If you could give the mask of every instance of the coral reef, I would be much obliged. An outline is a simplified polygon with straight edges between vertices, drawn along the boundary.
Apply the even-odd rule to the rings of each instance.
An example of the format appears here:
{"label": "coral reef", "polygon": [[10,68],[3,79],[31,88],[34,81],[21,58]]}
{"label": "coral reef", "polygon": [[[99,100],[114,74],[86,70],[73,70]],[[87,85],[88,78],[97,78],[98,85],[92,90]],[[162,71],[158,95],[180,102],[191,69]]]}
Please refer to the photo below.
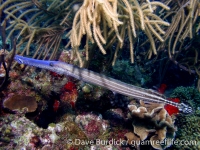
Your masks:
{"label": "coral reef", "polygon": [[[76,125],[72,122],[68,121],[64,121],[60,123],[56,124],[53,123],[49,124],[48,128],[46,129],[39,128],[38,126],[24,116],[8,115],[3,118],[1,116],[0,121],[1,144],[1,148],[8,149],[23,149],[21,148],[28,149],[45,149],[48,145],[49,149],[67,149],[71,147],[72,147],[72,145],[68,144],[67,139],[69,138],[69,134],[70,135],[76,136],[74,137],[78,139],[84,138],[83,139],[87,138],[85,136],[78,127],[79,126]],[[73,140],[72,136],[70,136],[72,139]]]}
{"label": "coral reef", "polygon": [[[88,149],[117,149],[121,150],[140,149],[199,149],[200,115],[200,93],[193,87],[177,87],[171,95],[172,101],[183,102],[192,106],[195,111],[192,115],[186,115],[178,114],[178,108],[169,106],[152,103],[137,102],[131,98],[116,94],[101,87],[85,83],[69,77],[23,65],[18,65],[12,61],[15,54],[46,60],[56,60],[87,68],[96,72],[107,75],[137,86],[148,88],[161,85],[165,78],[165,74],[168,78],[167,83],[170,92],[173,83],[184,79],[180,78],[181,72],[186,72],[186,77],[192,80],[184,86],[190,86],[196,83],[200,91],[200,63],[199,58],[200,36],[199,32],[200,28],[199,18],[200,2],[196,0],[151,0],[47,0],[1,0],[0,5],[0,19],[1,23],[0,54],[0,149],[65,149],[69,150]],[[170,142],[174,139],[178,141],[197,141],[199,145],[174,145]],[[164,93],[165,88],[164,83],[159,89],[159,93]],[[136,144],[140,142],[150,142],[147,146]],[[100,146],[97,140],[102,140]],[[155,141],[164,142],[162,145]]]}
{"label": "coral reef", "polygon": [[[38,72],[31,69],[20,77],[19,75],[19,71],[11,72],[11,83],[8,85],[9,89],[3,91],[5,97],[12,96],[12,93],[21,93],[26,97],[34,95],[38,102],[42,102],[44,104],[38,106],[39,112],[38,117],[43,119],[47,116],[42,117],[42,113],[51,107],[57,116],[53,123],[48,124],[46,129],[39,128],[33,121],[29,120],[23,116],[17,116],[21,114],[12,115],[8,114],[2,117],[0,124],[5,125],[1,127],[1,135],[6,135],[1,144],[3,148],[8,148],[9,145],[12,148],[22,148],[55,149],[81,149],[85,148],[88,149],[92,148],[109,149],[111,147],[114,149],[123,149],[123,145],[128,150],[134,146],[138,149],[144,147],[141,145],[133,145],[133,141],[143,142],[151,141],[152,144],[147,147],[150,149],[164,149],[170,146],[172,141],[175,137],[176,128],[174,124],[174,119],[168,114],[163,105],[151,103],[147,104],[141,101],[139,107],[135,101],[133,101],[128,105],[131,98],[126,98],[121,95],[114,94],[105,90],[100,87],[95,86],[76,81],[69,78],[65,80],[63,77],[52,72],[48,73],[45,71]],[[76,109],[72,109],[63,105],[62,94],[72,94],[75,89],[76,93],[76,101],[74,107]],[[89,140],[95,143],[95,140],[101,140],[104,142],[126,141],[125,136],[129,145],[122,144],[116,145],[111,144],[109,148],[107,143],[86,145],[80,143],[84,143]],[[178,120],[177,125],[181,132],[177,134],[177,140],[184,139],[181,129],[183,125]],[[38,92],[44,94],[47,99],[39,98],[37,99]],[[167,142],[163,145],[155,144],[157,140],[161,142],[166,140]],[[50,99],[52,95],[54,89],[58,99],[54,98]],[[68,142],[69,138],[73,143],[77,142],[77,145],[73,145]],[[127,104],[130,112],[127,120]],[[54,105],[57,101],[61,103],[58,107]],[[45,83],[46,90],[41,90],[40,86],[44,88]],[[26,74],[29,74],[33,72],[30,77],[26,77]],[[22,77],[26,79],[22,81],[19,80]],[[16,124],[19,125],[18,130],[16,130]],[[188,126],[188,123],[184,128],[185,131]],[[33,87],[38,88],[38,90],[33,90]],[[47,102],[52,101],[52,106]],[[91,111],[95,111],[97,113],[91,113]],[[198,118],[193,120],[196,120],[194,121],[198,122]],[[198,135],[194,137],[198,140]],[[133,127],[129,127],[132,123]],[[8,127],[8,130],[3,130]],[[19,87],[19,91],[16,87]],[[180,121],[184,121],[181,118]]]}
{"label": "coral reef", "polygon": [[41,139],[39,137],[46,132],[47,133],[44,129],[39,128],[32,122],[26,118],[24,117],[19,117],[15,115],[9,115],[1,119],[1,128],[0,126],[1,131],[1,135],[5,135],[3,136],[1,136],[3,143],[1,143],[1,147],[7,149],[7,148],[10,149],[33,148],[39,143]]}
{"label": "coral reef", "polygon": [[[161,1],[140,1],[136,0],[132,1],[128,0],[103,0],[105,1],[97,0],[78,0],[72,1],[68,0],[64,1],[59,0],[55,2],[51,1],[45,2],[43,0],[33,1],[29,0],[25,2],[8,0],[7,2],[2,1],[2,5],[0,7],[0,16],[2,17],[2,21],[1,25],[7,27],[6,28],[9,32],[7,40],[18,32],[17,40],[20,42],[16,45],[22,49],[17,51],[19,53],[29,55],[35,58],[52,59],[58,57],[59,50],[65,45],[73,49],[72,59],[76,56],[80,66],[85,66],[85,60],[89,61],[93,57],[96,47],[104,54],[108,53],[112,50],[113,58],[112,65],[114,65],[117,58],[123,46],[124,47],[130,50],[130,56],[132,64],[135,61],[134,54],[139,56],[141,52],[139,46],[145,49],[145,54],[143,55],[147,58],[153,58],[152,54],[156,55],[160,52],[166,55],[164,48],[168,49],[168,58],[182,68],[186,67],[189,72],[186,64],[189,64],[189,67],[198,72],[199,69],[197,60],[194,65],[190,65],[190,58],[182,61],[176,56],[181,56],[180,53],[187,54],[181,48],[188,44],[181,42],[192,40],[198,32],[198,20],[199,2],[191,0],[175,1],[169,1],[165,0]],[[85,50],[85,58],[81,58],[82,48],[83,46]],[[194,58],[194,55],[192,59],[198,58],[197,51]],[[7,21],[8,19],[11,23],[6,26]],[[36,50],[32,50],[34,45],[36,45]],[[181,61],[180,65],[177,61]],[[19,8],[13,10],[15,7]],[[179,49],[179,53],[176,53]],[[66,37],[63,36],[65,33]],[[187,39],[188,36],[190,40]]]}
{"label": "coral reef", "polygon": [[[173,143],[169,142],[174,139],[175,135],[176,128],[174,125],[174,119],[170,117],[166,110],[161,106],[151,104],[155,107],[148,110],[147,109],[147,108],[142,106],[138,107],[135,105],[128,105],[130,111],[129,118],[131,119],[133,127],[133,132],[125,134],[129,144],[132,146],[134,146],[138,149],[139,149],[141,145],[137,144],[133,145],[135,141],[135,143],[138,141],[143,142],[141,141],[149,140],[151,144],[152,147],[156,149],[164,149],[168,147]],[[165,140],[169,141],[164,144],[160,144]]]}

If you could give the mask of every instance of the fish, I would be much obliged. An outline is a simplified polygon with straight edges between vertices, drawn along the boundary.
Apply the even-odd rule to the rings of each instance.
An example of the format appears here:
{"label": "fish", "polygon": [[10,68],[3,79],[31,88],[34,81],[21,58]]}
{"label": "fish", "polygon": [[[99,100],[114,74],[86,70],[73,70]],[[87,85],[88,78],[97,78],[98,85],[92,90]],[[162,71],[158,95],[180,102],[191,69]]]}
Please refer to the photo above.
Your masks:
{"label": "fish", "polygon": [[119,93],[123,95],[128,96],[141,100],[167,104],[177,107],[181,112],[186,113],[192,113],[193,111],[191,107],[183,103],[178,103],[168,100],[167,99],[164,95],[150,89],[147,89],[136,86],[122,82],[118,80],[108,77],[103,74],[100,74],[84,68],[80,68],[71,64],[68,64],[64,62],[59,61],[39,60],[31,58],[25,57],[19,55],[15,55],[14,59],[20,64],[22,64],[37,67],[55,72],[62,75],[71,76],[79,80],[82,80],[89,83],[96,85],[101,86],[112,91]]}

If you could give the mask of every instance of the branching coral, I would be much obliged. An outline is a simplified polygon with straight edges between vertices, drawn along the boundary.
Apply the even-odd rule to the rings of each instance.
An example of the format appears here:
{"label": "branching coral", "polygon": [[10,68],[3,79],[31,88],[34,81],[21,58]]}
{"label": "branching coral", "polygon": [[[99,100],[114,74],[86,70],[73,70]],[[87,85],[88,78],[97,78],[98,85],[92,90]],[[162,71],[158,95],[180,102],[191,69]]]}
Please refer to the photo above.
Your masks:
{"label": "branching coral", "polygon": [[[107,30],[107,26],[111,28],[112,27],[113,27],[117,37],[120,42],[121,43],[122,43],[122,39],[119,33],[118,28],[119,25],[123,24],[123,22],[119,20],[117,10],[117,0],[115,0],[110,3],[109,1],[105,0],[106,1],[98,0],[89,1],[91,0],[85,0],[83,4],[78,11],[75,16],[70,37],[71,44],[74,49],[75,50],[80,62],[80,66],[83,66],[81,58],[79,55],[78,48],[80,46],[83,35],[86,34],[86,47],[85,45],[86,53],[86,60],[88,60],[88,54],[89,56],[88,50],[88,46],[89,42],[95,43],[93,42],[95,41],[96,42],[99,48],[103,54],[106,54],[106,52],[102,45],[102,44],[106,44],[107,38],[109,34]],[[131,14],[131,19],[133,22],[133,17]],[[125,0],[123,1],[125,1],[127,5],[129,3]],[[100,27],[102,22],[102,29],[100,29]],[[130,11],[130,5],[128,5]],[[103,33],[101,33],[102,31],[101,30],[103,29]],[[131,27],[134,29],[134,26]],[[112,30],[110,34],[113,32]],[[134,32],[135,34],[135,29]]]}
{"label": "branching coral", "polygon": [[[118,41],[113,60],[113,65],[115,63],[119,49],[123,46],[126,36],[129,38],[131,62],[134,63],[134,47],[133,45],[138,31],[143,30],[149,39],[151,46],[149,53],[149,58],[151,57],[152,53],[157,54],[155,43],[153,38],[154,36],[162,42],[164,41],[160,34],[164,34],[166,32],[162,29],[162,25],[166,26],[170,25],[155,14],[157,6],[169,10],[169,7],[163,3],[156,1],[152,2],[148,1],[140,3],[136,0],[131,1],[127,0],[83,0],[77,0],[72,2],[68,0],[65,1],[47,2],[43,0],[19,1],[10,0],[3,3],[0,7],[0,17],[4,11],[6,17],[2,23],[3,26],[9,19],[9,24],[6,30],[9,30],[9,34],[8,38],[16,33],[19,40],[18,49],[22,44],[27,43],[20,54],[30,55],[30,48],[31,44],[35,43],[37,44],[37,48],[33,57],[47,59],[47,54],[51,54],[50,59],[54,58],[60,45],[61,38],[65,31],[71,27],[70,23],[73,19],[73,23],[71,31],[66,35],[70,37],[70,43],[75,52],[74,54],[79,58],[80,66],[83,66],[83,61],[79,53],[79,47],[83,42],[83,36],[86,35],[86,42],[85,46],[86,54],[86,60],[89,60],[89,45],[95,43],[96,43],[103,54],[106,54],[107,49]],[[83,2],[81,6],[78,10],[73,18],[73,13],[74,13],[71,8],[75,3]]]}
{"label": "branching coral", "polygon": [[[155,63],[155,59],[159,62],[160,68],[159,67],[160,79],[161,83],[168,68],[172,61],[176,65],[182,70],[189,72],[191,74],[195,74],[200,75],[200,71],[199,50],[198,51],[199,43],[199,19],[200,5],[199,1],[193,0],[184,0],[182,1],[178,0],[174,1],[170,0],[163,0],[161,1],[170,7],[170,11],[165,12],[162,10],[158,10],[157,13],[162,19],[168,21],[172,24],[165,30],[166,32],[163,37],[164,42],[160,43],[156,38],[155,40],[157,53],[159,54],[147,63]],[[149,39],[141,45],[136,52],[138,54],[142,48],[147,49],[148,47],[148,43]],[[198,81],[198,90],[200,85]]]}
{"label": "branching coral", "polygon": [[169,10],[169,7],[160,2],[151,2],[139,4],[137,0],[130,2],[127,0],[118,1],[120,0],[91,0],[84,0],[83,4],[78,11],[75,16],[73,23],[72,30],[70,36],[70,40],[72,48],[74,49],[78,57],[80,62],[80,66],[84,66],[79,53],[78,48],[81,44],[81,40],[86,33],[86,43],[85,47],[86,51],[86,60],[89,60],[88,44],[96,42],[96,43],[103,54],[106,54],[106,49],[116,41],[116,39],[119,41],[114,55],[113,66],[116,60],[119,48],[122,48],[126,33],[129,39],[130,45],[130,50],[131,62],[134,63],[134,52],[133,50],[134,38],[136,38],[136,31],[139,29],[144,30],[150,41],[151,45],[151,50],[149,53],[149,57],[151,57],[152,53],[157,54],[153,37],[153,35],[157,38],[162,42],[165,40],[159,35],[166,33],[161,28],[161,26],[169,26],[169,23],[164,21],[158,16],[154,13],[156,6],[160,6],[165,9]]}
{"label": "branching coral", "polygon": [[[160,42],[164,42],[164,40],[161,36],[161,34],[164,35],[165,33],[165,31],[160,27],[165,26],[169,26],[170,24],[168,22],[164,21],[158,16],[155,14],[154,13],[158,5],[164,9],[169,10],[170,8],[162,3],[158,2],[154,1],[156,2],[150,2],[146,4],[142,5],[141,9],[143,14],[140,15],[141,28],[142,28],[148,37],[149,41],[150,41],[151,47],[150,49],[148,58],[151,58],[152,54],[152,51],[155,54],[157,54],[157,50],[155,44],[155,42],[153,38],[153,34]],[[143,19],[144,17],[144,28],[142,25]],[[137,6],[137,10],[139,7],[140,6]]]}
{"label": "branching coral", "polygon": [[158,50],[164,52],[167,48],[168,54],[169,60],[170,60],[175,64],[179,66],[182,69],[189,72],[190,73],[195,73],[195,72],[199,75],[200,66],[199,63],[199,54],[198,49],[195,48],[199,45],[196,39],[200,39],[198,37],[199,28],[198,30],[199,19],[200,5],[199,1],[194,0],[172,1],[168,0],[167,3],[171,7],[171,11],[168,12],[164,14],[162,13],[164,17],[164,19],[171,20],[171,24],[169,28],[167,30],[165,35],[164,36],[164,43],[159,45]]}
{"label": "branching coral", "polygon": [[[170,26],[167,30],[165,36],[164,34],[164,39],[168,44],[168,52],[169,58],[173,58],[176,53],[180,53],[177,51],[181,51],[182,46],[183,46],[184,41],[188,36],[191,40],[193,38],[194,34],[193,26],[195,25],[195,21],[196,22],[199,15],[199,2],[195,0],[186,0],[182,1],[177,1],[179,2],[174,1],[170,1],[168,5],[171,5],[172,7],[170,12],[166,14],[164,18],[166,19],[170,17],[172,17],[172,22]],[[162,44],[159,48],[163,47],[163,45]],[[180,46],[179,47],[179,48],[176,47]]]}
{"label": "branching coral", "polygon": [[[69,25],[66,19],[69,15],[70,11],[68,6],[69,2],[67,1],[61,1],[51,2],[50,4],[45,1],[31,0],[33,1],[22,1],[24,0],[16,1],[10,0],[3,3],[0,7],[0,15],[2,18],[2,13],[6,13],[6,16],[1,24],[4,25],[8,24],[6,29],[9,33],[7,40],[12,36],[17,35],[18,45],[17,43],[18,53],[22,54],[31,55],[35,58],[51,59],[55,58],[57,52],[60,46],[60,43],[65,30],[69,29]],[[36,50],[30,54],[30,47],[34,42],[37,46]],[[24,47],[21,52],[20,47]],[[61,25],[58,24],[63,24]]]}
{"label": "branching coral", "polygon": [[[68,0],[62,1],[30,0],[26,1],[22,0],[9,0],[2,3],[0,7],[0,15],[3,20],[2,25],[7,24],[7,29],[9,32],[8,38],[17,35],[18,43],[17,45],[18,51],[22,55],[30,55],[35,58],[50,59],[55,59],[59,49],[61,48],[61,41],[65,35],[71,39],[66,46],[66,48],[71,45],[74,52],[72,58],[77,57],[79,61],[79,66],[84,66],[85,59],[81,56],[79,48],[85,46],[85,56],[86,62],[92,58],[97,45],[100,50],[103,54],[109,53],[113,54],[112,63],[113,66],[119,54],[120,53],[125,51],[119,50],[124,47],[130,49],[130,57],[132,64],[134,61],[134,56],[137,56],[141,51],[138,47],[145,47],[145,54],[146,58],[151,58],[153,54],[157,55],[158,52],[162,52],[168,49],[168,55],[170,59],[176,63],[176,59],[183,52],[189,49],[181,49],[187,47],[187,44],[183,41],[188,41],[188,36],[191,40],[194,37],[194,28],[198,22],[199,10],[199,1],[193,0],[174,1],[170,0],[155,1],[143,0],[140,1],[136,0],[78,0],[72,1]],[[79,4],[77,11],[72,10],[73,6]],[[32,44],[36,44],[36,48],[32,49]],[[187,66],[182,61],[183,66],[187,68]],[[199,70],[198,63],[195,67]],[[136,50],[135,49],[135,45],[139,45]],[[142,41],[147,41],[142,44],[140,42]],[[130,43],[127,47],[126,43]],[[198,25],[195,29],[198,30]],[[5,18],[2,16],[5,14]]]}
{"label": "branching coral", "polygon": [[[22,1],[9,0],[0,5],[0,17],[5,20],[0,25],[7,26],[8,34],[7,39],[16,35],[17,39],[18,39],[17,50],[21,55],[30,55],[34,58],[41,59],[54,59],[58,53],[58,51],[61,47],[61,41],[64,34],[70,38],[70,42],[66,46],[66,48],[70,44],[73,49],[73,53],[72,57],[76,56],[79,60],[80,66],[84,66],[84,61],[82,53],[79,49],[80,46],[85,46],[85,51],[86,61],[93,57],[92,54],[96,50],[96,44],[103,54],[106,54],[109,50],[113,54],[112,63],[114,65],[119,53],[124,51],[119,51],[123,46],[130,49],[130,54],[131,62],[134,63],[134,56],[136,56],[142,51],[138,48],[134,50],[135,45],[140,45],[139,40],[147,39],[145,43],[140,46],[145,46],[145,56],[151,58],[153,54],[164,51],[168,48],[168,55],[171,60],[181,68],[190,72],[195,72],[200,76],[199,54],[198,50],[194,48],[189,49],[191,42],[187,37],[194,38],[194,32],[193,27],[198,23],[199,7],[199,1],[193,0],[176,1],[164,0],[162,2],[154,1],[150,2],[149,0],[144,1],[130,0],[78,0],[72,1],[68,0],[62,1],[56,1],[34,0]],[[71,9],[73,5],[79,3],[79,8],[76,13]],[[170,11],[163,11],[165,10],[169,10],[169,6],[171,7]],[[129,46],[125,45],[128,41]],[[167,21],[171,22],[171,26]],[[69,23],[73,21],[73,25]],[[189,41],[187,45],[185,41]],[[5,18],[2,17],[5,13]],[[167,30],[166,26],[170,27]],[[34,43],[36,46],[33,48]]]}

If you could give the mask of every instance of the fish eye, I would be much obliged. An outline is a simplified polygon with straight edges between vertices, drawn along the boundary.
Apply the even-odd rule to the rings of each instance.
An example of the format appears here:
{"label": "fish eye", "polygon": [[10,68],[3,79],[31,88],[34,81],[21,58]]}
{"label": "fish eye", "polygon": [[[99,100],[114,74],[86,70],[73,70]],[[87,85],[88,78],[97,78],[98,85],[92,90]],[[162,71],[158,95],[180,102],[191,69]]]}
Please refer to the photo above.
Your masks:
{"label": "fish eye", "polygon": [[50,61],[49,66],[53,67],[54,65],[52,61],[51,63]]}

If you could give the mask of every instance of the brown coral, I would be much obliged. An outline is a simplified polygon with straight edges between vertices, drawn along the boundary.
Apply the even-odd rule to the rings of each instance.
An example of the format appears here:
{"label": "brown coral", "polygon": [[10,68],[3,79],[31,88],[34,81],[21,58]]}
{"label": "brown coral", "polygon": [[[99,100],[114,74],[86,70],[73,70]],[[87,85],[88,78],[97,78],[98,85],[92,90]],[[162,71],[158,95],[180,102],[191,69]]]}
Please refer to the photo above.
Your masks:
{"label": "brown coral", "polygon": [[[165,142],[163,146],[163,141],[167,139],[168,140],[172,140],[174,137],[176,129],[174,126],[173,122],[174,122],[167,112],[162,106],[158,105],[151,104],[151,109],[146,108],[143,102],[141,107],[138,107],[134,105],[129,105],[129,110],[131,111],[129,115],[133,125],[133,132],[130,137],[130,133],[125,135],[127,137],[128,141],[130,140],[134,140],[136,139],[132,137],[139,137],[140,141],[142,142],[146,140],[150,140],[150,143],[153,148],[158,149],[165,149],[165,148],[170,146],[170,142]],[[135,142],[138,141],[137,139]],[[139,147],[136,148],[139,149]],[[162,141],[162,146],[161,144]]]}
{"label": "brown coral", "polygon": [[20,111],[21,110],[24,108],[27,108],[27,111],[30,112],[34,112],[36,110],[37,106],[37,105],[36,101],[34,97],[22,95],[15,94],[13,95],[7,99],[4,100],[3,105],[4,107],[9,109],[13,111],[18,110]]}

